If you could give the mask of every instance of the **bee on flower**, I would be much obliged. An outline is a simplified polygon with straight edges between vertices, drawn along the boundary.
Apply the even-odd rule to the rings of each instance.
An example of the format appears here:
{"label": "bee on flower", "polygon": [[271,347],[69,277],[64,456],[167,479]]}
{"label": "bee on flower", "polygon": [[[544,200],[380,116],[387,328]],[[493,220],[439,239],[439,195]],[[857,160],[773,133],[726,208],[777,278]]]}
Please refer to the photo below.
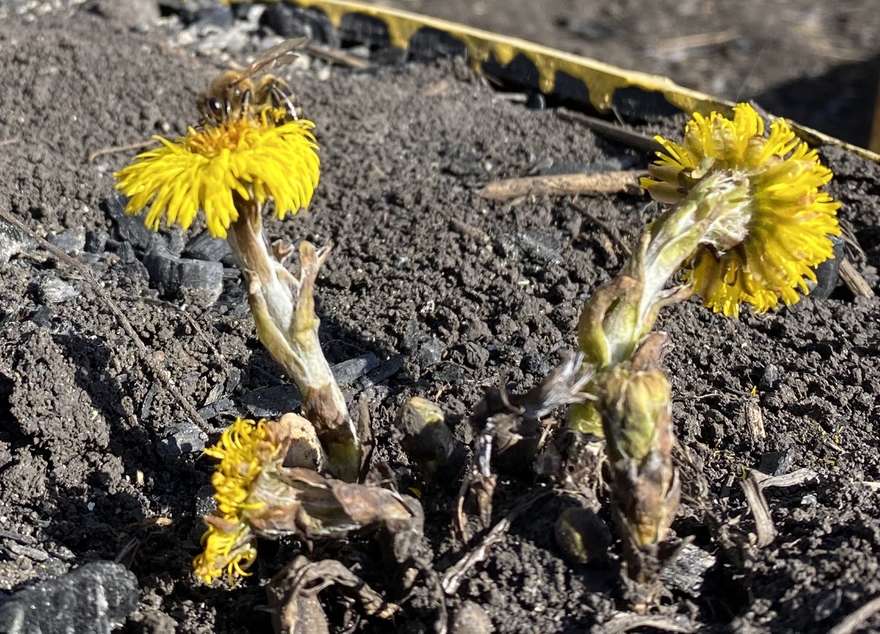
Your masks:
{"label": "bee on flower", "polygon": [[227,71],[216,78],[198,101],[203,123],[197,127],[190,127],[184,137],[171,141],[162,137],[155,137],[161,146],[141,154],[128,166],[116,173],[117,189],[129,198],[125,212],[134,215],[148,208],[144,224],[150,229],[159,229],[162,220],[188,230],[200,209],[204,214],[209,233],[216,238],[226,238],[231,226],[238,221],[242,206],[252,202],[261,208],[270,199],[274,201],[276,215],[280,220],[308,206],[318,182],[320,167],[313,122],[299,119],[283,80],[267,73],[254,83],[253,78],[267,68],[292,61],[305,39],[288,40],[267,51],[244,71]]}
{"label": "bee on flower", "polygon": [[240,268],[259,340],[297,385],[303,397],[303,412],[327,444],[328,460],[334,475],[349,480],[356,478],[360,463],[360,443],[343,395],[323,354],[318,336],[319,320],[314,311],[314,287],[319,269],[329,255],[329,248],[317,249],[305,240],[299,244],[299,275],[292,274],[284,265],[294,248],[278,242],[270,244],[263,232],[262,214],[271,207],[280,221],[309,205],[319,181],[320,163],[313,122],[298,116],[284,80],[262,72],[293,59],[305,40],[295,39],[277,45],[243,71],[227,71],[216,77],[197,103],[203,120],[176,140],[156,137],[161,146],[142,153],[115,175],[117,189],[129,199],[124,210],[129,214],[145,213],[145,225],[155,231],[164,223],[188,229],[201,211],[211,236],[226,239]]}

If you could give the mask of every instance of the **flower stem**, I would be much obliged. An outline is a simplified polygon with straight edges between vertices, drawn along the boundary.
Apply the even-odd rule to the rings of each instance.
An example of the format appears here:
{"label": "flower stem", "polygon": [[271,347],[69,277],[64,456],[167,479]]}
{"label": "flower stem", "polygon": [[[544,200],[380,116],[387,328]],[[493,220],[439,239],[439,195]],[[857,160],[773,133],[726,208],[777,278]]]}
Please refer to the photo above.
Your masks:
{"label": "flower stem", "polygon": [[300,276],[293,276],[282,264],[293,250],[290,246],[277,243],[270,249],[263,234],[260,207],[256,202],[237,199],[239,218],[229,227],[228,242],[237,259],[246,283],[248,299],[260,341],[298,387],[303,399],[303,414],[314,426],[327,454],[330,471],[343,480],[356,480],[360,465],[361,451],[356,429],[347,408],[345,400],[321,348],[318,333],[320,321],[314,311],[314,286],[320,267],[329,255],[329,248],[318,249],[306,240],[299,244]]}

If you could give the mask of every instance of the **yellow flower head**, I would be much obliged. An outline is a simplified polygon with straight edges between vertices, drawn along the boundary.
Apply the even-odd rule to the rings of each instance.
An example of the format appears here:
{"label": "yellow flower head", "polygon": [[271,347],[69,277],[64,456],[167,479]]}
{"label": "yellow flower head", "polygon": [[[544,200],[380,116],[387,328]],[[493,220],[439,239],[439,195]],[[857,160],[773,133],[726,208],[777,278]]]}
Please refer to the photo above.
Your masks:
{"label": "yellow flower head", "polygon": [[208,516],[204,519],[209,528],[202,537],[203,551],[192,561],[196,576],[207,585],[225,574],[231,580],[250,574],[246,571],[256,559],[257,551],[253,544],[254,535],[246,524],[214,516]]}
{"label": "yellow flower head", "polygon": [[219,124],[189,129],[185,136],[174,141],[155,136],[162,146],[139,154],[132,163],[115,174],[117,189],[129,198],[125,213],[136,214],[149,206],[145,221],[147,227],[157,230],[164,216],[168,224],[178,223],[185,230],[191,225],[199,209],[204,211],[209,232],[213,237],[225,238],[230,224],[238,218],[235,197],[248,201],[253,199],[262,206],[271,197],[279,220],[308,205],[318,182],[320,165],[312,122],[305,120],[284,121],[274,109],[265,109],[257,116],[246,116]]}
{"label": "yellow flower head", "polygon": [[197,577],[208,583],[221,576],[225,570],[231,579],[245,574],[246,569],[252,564],[256,556],[256,550],[253,545],[253,534],[247,523],[247,513],[263,508],[264,504],[250,500],[253,485],[265,468],[276,465],[282,449],[282,444],[276,440],[267,422],[239,418],[225,430],[217,444],[204,453],[221,461],[211,479],[219,515],[204,518],[209,527],[203,538],[204,551],[193,562]]}
{"label": "yellow flower head", "polygon": [[699,248],[690,261],[687,276],[691,285],[711,309],[729,316],[737,316],[741,302],[750,303],[759,313],[775,307],[781,302],[794,304],[801,298],[797,291],[809,293],[808,280],[816,281],[813,268],[833,256],[830,235],[840,235],[836,212],[841,205],[820,189],[832,179],[832,172],[820,162],[817,152],[798,139],[784,119],[774,119],[766,136],[763,118],[749,104],[737,104],[732,120],[713,112],[708,118],[696,113],[688,123],[682,145],[657,136],[664,149],[650,168],[650,177],[642,179],[642,184],[658,202],[679,203],[698,180],[710,173],[723,170],[745,174],[748,178],[751,197],[751,215],[745,240],[722,251],[709,245]]}

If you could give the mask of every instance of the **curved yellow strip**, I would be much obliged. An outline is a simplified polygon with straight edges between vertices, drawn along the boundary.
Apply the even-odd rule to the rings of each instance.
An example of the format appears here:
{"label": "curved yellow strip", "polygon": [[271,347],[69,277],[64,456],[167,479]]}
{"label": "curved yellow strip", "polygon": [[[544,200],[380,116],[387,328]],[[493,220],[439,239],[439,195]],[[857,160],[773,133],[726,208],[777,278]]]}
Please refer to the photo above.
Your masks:
{"label": "curved yellow strip", "polygon": [[[318,9],[324,12],[334,27],[339,28],[346,14],[359,14],[375,18],[386,25],[391,43],[395,48],[408,49],[411,38],[420,28],[429,27],[446,33],[466,46],[470,63],[477,71],[481,71],[480,65],[492,58],[502,65],[507,65],[517,54],[521,54],[534,64],[539,74],[539,90],[548,94],[554,91],[557,72],[562,72],[583,82],[587,88],[591,104],[597,111],[604,112],[610,109],[615,91],[622,88],[633,87],[662,94],[669,103],[683,112],[708,114],[714,111],[723,114],[731,114],[734,103],[677,85],[667,77],[622,69],[596,60],[554,49],[517,38],[509,37],[455,23],[410,12],[346,0],[283,0],[293,6]],[[794,131],[812,144],[824,144],[840,146],[864,158],[880,163],[880,154],[847,143],[807,127],[788,121]]]}

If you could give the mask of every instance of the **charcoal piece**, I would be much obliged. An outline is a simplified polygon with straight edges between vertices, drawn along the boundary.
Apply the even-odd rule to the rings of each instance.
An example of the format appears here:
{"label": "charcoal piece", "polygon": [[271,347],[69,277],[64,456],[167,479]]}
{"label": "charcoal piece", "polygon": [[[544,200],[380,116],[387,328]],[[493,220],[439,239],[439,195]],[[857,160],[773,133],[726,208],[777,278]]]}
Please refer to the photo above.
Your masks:
{"label": "charcoal piece", "polygon": [[203,231],[188,241],[183,252],[184,257],[200,260],[215,262],[222,262],[227,265],[234,265],[233,255],[228,243],[226,240],[214,238],[206,231]]}
{"label": "charcoal piece", "polygon": [[223,267],[221,263],[175,257],[168,252],[163,245],[155,245],[143,260],[149,273],[151,281],[159,290],[162,295],[169,298],[181,298],[185,301],[203,306],[209,306],[216,302],[223,290]]}
{"label": "charcoal piece", "polygon": [[106,561],[95,561],[87,564],[63,576],[48,580],[14,594],[0,605],[0,631],[12,634],[86,632],[98,634],[109,633],[124,623],[128,615],[136,608],[139,592],[137,579],[133,573],[120,564]]}
{"label": "charcoal piece", "polygon": [[202,451],[206,448],[207,437],[203,431],[193,424],[188,422],[177,424],[169,434],[160,440],[157,446],[157,451],[166,458],[172,459],[181,457],[185,455]]}

